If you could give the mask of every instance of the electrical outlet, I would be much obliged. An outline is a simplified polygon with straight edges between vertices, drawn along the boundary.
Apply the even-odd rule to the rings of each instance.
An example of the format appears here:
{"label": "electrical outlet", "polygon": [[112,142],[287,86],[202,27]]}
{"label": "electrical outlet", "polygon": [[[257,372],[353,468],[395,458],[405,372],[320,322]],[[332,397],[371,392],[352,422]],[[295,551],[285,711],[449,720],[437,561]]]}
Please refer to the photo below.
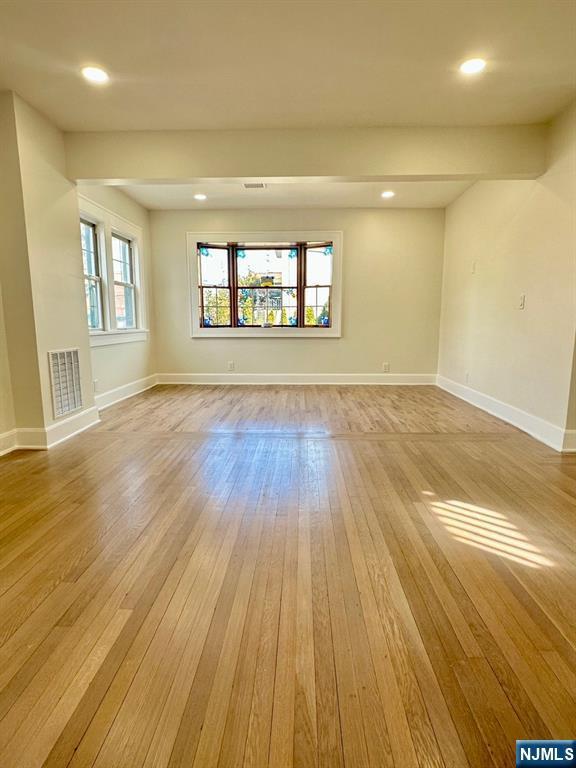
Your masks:
{"label": "electrical outlet", "polygon": [[227,364],[228,371],[234,371],[235,369],[235,364],[233,360],[229,360]]}
{"label": "electrical outlet", "polygon": [[390,372],[390,363],[388,362],[383,362],[381,366],[381,368],[382,372],[386,373]]}

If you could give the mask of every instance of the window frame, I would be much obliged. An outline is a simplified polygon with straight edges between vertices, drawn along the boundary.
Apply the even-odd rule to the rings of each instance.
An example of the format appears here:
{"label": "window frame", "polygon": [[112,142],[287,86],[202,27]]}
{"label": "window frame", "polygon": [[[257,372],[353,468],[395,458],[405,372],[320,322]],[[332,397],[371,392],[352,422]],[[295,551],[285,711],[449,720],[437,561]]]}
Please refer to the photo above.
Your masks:
{"label": "window frame", "polygon": [[[147,325],[148,311],[143,256],[143,236],[141,227],[83,196],[78,194],[79,208],[79,218],[95,226],[98,238],[98,250],[100,258],[102,304],[102,329],[97,330],[88,328],[91,347],[144,341],[148,340],[149,332]],[[112,255],[112,234],[132,243],[132,276],[134,291],[136,326],[125,329],[117,327],[115,308],[113,260]]]}
{"label": "window frame", "polygon": [[[88,324],[89,332],[94,332],[103,331],[105,322],[104,315],[105,316],[102,286],[102,271],[98,227],[95,223],[82,216],[80,218],[80,229],[83,225],[90,228],[93,232],[95,274],[87,274],[83,264],[84,282],[85,288],[87,283],[94,283],[97,287],[98,312],[100,323],[97,327],[93,327]],[[81,251],[85,250],[81,245]]]}
{"label": "window frame", "polygon": [[[342,249],[343,237],[340,231],[322,231],[218,232],[186,232],[189,285],[189,300],[190,336],[194,338],[319,338],[341,338]],[[332,284],[330,288],[330,326],[307,325],[289,326],[209,326],[205,327],[201,325],[200,283],[198,248],[205,244],[215,245],[227,243],[229,258],[229,288],[231,296],[231,323],[233,322],[232,313],[237,306],[233,289],[233,282],[239,288],[237,281],[232,279],[232,268],[236,269],[236,265],[230,263],[233,257],[230,244],[247,243],[263,247],[283,243],[315,244],[331,243],[333,247],[332,262]],[[304,313],[304,294],[306,286],[299,276],[297,289],[301,287],[302,295],[298,297],[298,311]],[[299,269],[305,269],[305,258],[299,257]]]}
{"label": "window frame", "polygon": [[[111,274],[113,286],[114,305],[113,306],[114,311],[113,315],[115,326],[118,331],[133,331],[138,329],[139,325],[139,318],[137,288],[134,250],[134,243],[132,239],[112,229],[111,236],[111,247],[112,269]],[[129,288],[133,291],[134,313],[134,325],[123,328],[118,328],[117,323],[116,296],[115,289],[117,285],[121,286],[125,288]],[[131,281],[127,282],[117,280],[114,275],[114,258],[113,243],[114,239],[122,241],[128,245],[129,261],[129,269]]]}

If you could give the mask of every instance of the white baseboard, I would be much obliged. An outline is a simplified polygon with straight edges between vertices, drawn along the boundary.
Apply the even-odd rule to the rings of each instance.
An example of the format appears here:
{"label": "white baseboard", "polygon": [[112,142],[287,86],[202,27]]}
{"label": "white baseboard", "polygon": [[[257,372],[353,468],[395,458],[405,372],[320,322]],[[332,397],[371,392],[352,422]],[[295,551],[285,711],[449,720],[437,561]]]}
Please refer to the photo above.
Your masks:
{"label": "white baseboard", "polygon": [[48,448],[47,437],[47,432],[45,428],[18,428],[16,431],[16,444],[13,449],[36,450],[45,450]]}
{"label": "white baseboard", "polygon": [[154,374],[147,377],[139,379],[95,396],[95,402],[98,408],[101,410],[146,390],[156,385],[158,376]]}
{"label": "white baseboard", "polygon": [[66,419],[57,422],[46,428],[46,447],[50,448],[99,423],[100,420],[97,406],[93,406],[74,415]]}
{"label": "white baseboard", "polygon": [[45,428],[18,428],[0,435],[0,455],[19,449],[28,450],[45,450],[54,446],[95,425],[100,421],[97,407],[93,406],[55,423]]}
{"label": "white baseboard", "polygon": [[564,432],[563,452],[572,453],[576,453],[576,429],[571,429]]}
{"label": "white baseboard", "polygon": [[439,387],[489,413],[518,428],[557,451],[570,450],[564,447],[565,439],[565,430],[558,426],[509,404],[447,378],[437,375],[437,383]]}
{"label": "white baseboard", "polygon": [[304,373],[282,373],[266,374],[244,373],[189,373],[185,374],[167,373],[157,374],[157,384],[266,384],[299,385],[305,384],[358,385],[434,385],[436,381],[436,374],[406,374],[372,373],[361,374],[357,373],[312,374]]}
{"label": "white baseboard", "polygon": [[17,431],[18,430],[14,429],[0,434],[0,456],[9,453],[17,448]]}

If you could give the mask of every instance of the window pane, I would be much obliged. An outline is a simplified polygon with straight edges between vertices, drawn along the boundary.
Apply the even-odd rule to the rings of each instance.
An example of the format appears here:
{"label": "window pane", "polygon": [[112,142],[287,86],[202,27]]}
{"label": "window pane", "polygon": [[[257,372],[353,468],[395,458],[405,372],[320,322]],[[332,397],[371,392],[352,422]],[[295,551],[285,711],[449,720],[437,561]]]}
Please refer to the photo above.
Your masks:
{"label": "window pane", "polygon": [[306,251],[306,285],[332,285],[333,253],[333,246],[329,245],[316,248],[308,248]]}
{"label": "window pane", "polygon": [[238,282],[239,286],[297,286],[297,248],[265,248],[261,249],[249,248],[237,248],[237,260]]}
{"label": "window pane", "polygon": [[214,288],[203,288],[203,294],[204,306],[216,304],[217,290]]}
{"label": "window pane", "polygon": [[295,288],[290,288],[282,291],[282,301],[283,307],[290,307],[296,308],[297,304],[297,292]]}
{"label": "window pane", "polygon": [[330,326],[330,289],[322,288],[306,289],[305,322],[305,326],[317,326],[326,327]]}
{"label": "window pane", "polygon": [[120,282],[133,283],[132,272],[132,251],[130,243],[123,239],[113,235],[112,238],[112,250],[113,264],[114,280]]}
{"label": "window pane", "polygon": [[297,298],[296,289],[262,288],[239,288],[238,293],[238,325],[243,326],[262,325],[297,326]]}
{"label": "window pane", "polygon": [[88,222],[80,221],[81,240],[84,274],[86,275],[99,276],[97,252],[96,227]]}
{"label": "window pane", "polygon": [[231,318],[230,311],[230,305],[226,306],[217,306],[217,324],[226,326],[230,325]]}
{"label": "window pane", "polygon": [[314,306],[318,303],[317,300],[317,288],[305,288],[305,306]]}
{"label": "window pane", "polygon": [[292,327],[297,325],[297,313],[295,305],[294,307],[283,307],[283,308],[280,314],[280,320],[279,324],[283,326],[290,326]]}
{"label": "window pane", "polygon": [[243,288],[238,291],[238,324],[244,326],[249,326],[254,324],[255,297],[255,289]]}
{"label": "window pane", "polygon": [[317,313],[318,325],[327,327],[330,326],[331,321],[330,318],[330,312],[329,303],[326,303],[317,309],[319,309],[318,315]]}
{"label": "window pane", "polygon": [[205,327],[218,326],[229,326],[231,322],[230,297],[230,292],[228,288],[202,288],[204,304],[203,309],[202,324]]}
{"label": "window pane", "polygon": [[318,287],[317,290],[317,295],[316,304],[320,306],[328,303],[330,296],[330,289],[326,287]]}
{"label": "window pane", "polygon": [[100,307],[100,293],[99,284],[97,281],[85,279],[85,291],[88,323],[89,329],[102,329]]}
{"label": "window pane", "polygon": [[115,298],[115,308],[117,328],[121,329],[132,328],[136,327],[134,287],[115,284],[114,288]]}
{"label": "window pane", "polygon": [[256,309],[254,313],[254,324],[256,325],[263,326],[266,321],[266,313],[265,309]]}
{"label": "window pane", "polygon": [[200,285],[229,286],[228,265],[228,252],[226,248],[205,247],[201,246],[198,251],[199,258],[200,278]]}
{"label": "window pane", "polygon": [[305,308],[305,325],[317,325],[316,312],[316,307],[311,306],[307,305]]}

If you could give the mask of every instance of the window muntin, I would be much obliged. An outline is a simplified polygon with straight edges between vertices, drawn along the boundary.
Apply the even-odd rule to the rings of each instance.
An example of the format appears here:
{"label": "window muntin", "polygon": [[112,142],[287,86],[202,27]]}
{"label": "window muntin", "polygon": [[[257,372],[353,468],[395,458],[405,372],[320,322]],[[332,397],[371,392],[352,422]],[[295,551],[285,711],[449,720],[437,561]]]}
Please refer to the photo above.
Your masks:
{"label": "window muntin", "polygon": [[83,263],[85,295],[88,325],[90,330],[103,330],[102,284],[102,279],[98,246],[97,228],[93,223],[81,219],[80,224],[81,243]]}
{"label": "window muntin", "polygon": [[131,329],[136,328],[137,321],[136,314],[136,287],[134,275],[134,252],[131,240],[116,234],[112,234],[112,262],[114,285],[114,302],[116,325],[117,329]]}
{"label": "window muntin", "polygon": [[220,244],[198,243],[200,327],[258,327],[327,328],[331,326],[331,293],[333,262],[333,243],[322,243]]}

